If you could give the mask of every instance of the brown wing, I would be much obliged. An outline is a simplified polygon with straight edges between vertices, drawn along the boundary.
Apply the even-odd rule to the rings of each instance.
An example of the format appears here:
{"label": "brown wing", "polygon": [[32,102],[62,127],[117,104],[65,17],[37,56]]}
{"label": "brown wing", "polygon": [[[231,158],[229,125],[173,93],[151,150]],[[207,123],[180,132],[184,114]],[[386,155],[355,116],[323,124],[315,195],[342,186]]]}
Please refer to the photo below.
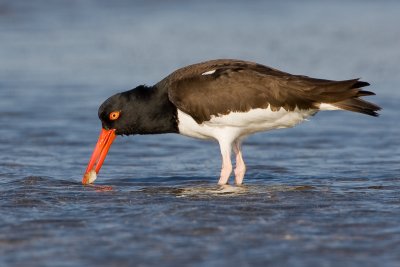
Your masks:
{"label": "brown wing", "polygon": [[[304,109],[318,109],[319,103],[338,103],[356,98],[360,96],[374,94],[367,91],[361,91],[359,88],[370,84],[364,82],[360,82],[356,79],[344,81],[331,81],[290,74],[273,69],[259,64],[241,61],[222,60],[202,63],[181,69],[167,77],[169,99],[178,108],[191,116],[199,123],[209,120],[212,115],[216,116],[233,112],[245,112],[255,108],[265,108],[270,107],[274,112],[282,108],[292,112],[295,108]],[[212,74],[201,75],[205,72],[215,70]],[[380,107],[374,106],[376,110]]]}

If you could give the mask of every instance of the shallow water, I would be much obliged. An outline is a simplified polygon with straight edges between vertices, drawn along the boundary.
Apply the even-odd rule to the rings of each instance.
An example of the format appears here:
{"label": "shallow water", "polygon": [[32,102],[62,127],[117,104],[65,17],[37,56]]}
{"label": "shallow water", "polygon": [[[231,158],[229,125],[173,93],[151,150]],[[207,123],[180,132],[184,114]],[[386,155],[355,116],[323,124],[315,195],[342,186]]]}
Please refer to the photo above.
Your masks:
{"label": "shallow water", "polygon": [[[111,5],[108,1],[2,1],[0,5],[0,160],[0,266],[9,266],[281,266],[400,266],[400,125],[398,121],[400,54],[399,3],[364,1],[347,2],[311,1],[277,3],[261,1],[227,3],[158,1],[119,1]],[[141,83],[153,84],[177,67],[212,58],[238,58],[252,60],[291,72],[333,79],[361,77],[371,83],[377,96],[368,98],[384,108],[379,118],[343,112],[320,113],[296,128],[253,135],[244,143],[244,155],[248,168],[244,187],[216,186],[220,163],[218,145],[175,135],[141,136],[117,138],[94,186],[81,186],[80,181],[100,130],[96,109],[104,99],[114,93],[131,88]],[[101,190],[104,185],[111,186],[112,190]]]}

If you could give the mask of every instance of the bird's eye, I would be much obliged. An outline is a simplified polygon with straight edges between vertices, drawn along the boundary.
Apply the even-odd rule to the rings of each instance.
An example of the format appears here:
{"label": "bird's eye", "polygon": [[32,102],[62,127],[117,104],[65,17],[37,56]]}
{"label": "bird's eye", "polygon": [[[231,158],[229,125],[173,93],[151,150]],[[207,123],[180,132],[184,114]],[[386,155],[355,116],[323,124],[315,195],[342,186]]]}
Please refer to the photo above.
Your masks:
{"label": "bird's eye", "polygon": [[109,115],[109,119],[112,120],[116,120],[118,119],[120,115],[120,111],[113,111],[115,112],[111,112]]}

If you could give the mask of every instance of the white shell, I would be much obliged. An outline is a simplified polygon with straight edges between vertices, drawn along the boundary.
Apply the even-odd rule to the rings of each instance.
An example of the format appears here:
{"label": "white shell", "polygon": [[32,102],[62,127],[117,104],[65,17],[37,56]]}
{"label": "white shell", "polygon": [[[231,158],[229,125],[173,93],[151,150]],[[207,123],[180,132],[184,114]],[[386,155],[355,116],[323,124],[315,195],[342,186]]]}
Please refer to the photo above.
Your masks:
{"label": "white shell", "polygon": [[97,178],[97,174],[96,174],[95,170],[91,170],[90,172],[86,174],[88,177],[88,183],[90,184],[94,182]]}

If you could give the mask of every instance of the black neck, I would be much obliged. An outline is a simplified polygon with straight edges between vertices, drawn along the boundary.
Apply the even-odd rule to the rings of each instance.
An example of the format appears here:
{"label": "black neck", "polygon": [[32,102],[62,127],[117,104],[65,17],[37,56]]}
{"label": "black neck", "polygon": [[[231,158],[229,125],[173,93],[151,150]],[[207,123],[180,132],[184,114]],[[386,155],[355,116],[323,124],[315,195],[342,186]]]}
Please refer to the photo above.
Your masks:
{"label": "black neck", "polygon": [[154,86],[153,87],[149,87],[142,85],[124,93],[128,98],[133,99],[134,104],[131,111],[135,113],[135,120],[128,134],[150,134],[173,133],[178,133],[177,118],[177,109],[169,100],[167,90],[163,90]]}

